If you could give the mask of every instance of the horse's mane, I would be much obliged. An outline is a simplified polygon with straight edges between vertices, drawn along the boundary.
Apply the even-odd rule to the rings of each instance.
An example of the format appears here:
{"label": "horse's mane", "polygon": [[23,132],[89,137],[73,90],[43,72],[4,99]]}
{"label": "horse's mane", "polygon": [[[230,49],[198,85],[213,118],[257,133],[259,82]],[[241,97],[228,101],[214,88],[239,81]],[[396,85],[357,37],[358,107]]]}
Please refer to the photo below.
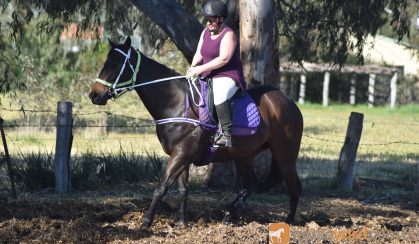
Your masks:
{"label": "horse's mane", "polygon": [[[162,68],[163,72],[167,74],[167,77],[164,78],[166,78],[174,76],[179,76],[183,75],[161,63],[151,58],[149,58],[143,54],[142,55]],[[177,79],[169,82],[172,82],[181,90],[187,93],[189,92],[189,87],[187,82],[186,79],[182,78],[181,79]]]}
{"label": "horse's mane", "polygon": [[[188,82],[185,78],[181,78],[171,81],[175,86],[179,88],[179,90],[183,92],[186,96],[187,95],[189,102],[189,104],[193,104],[190,92],[191,94],[190,88]],[[183,74],[180,74],[176,71],[152,59],[149,59],[153,61],[163,68],[165,68],[162,70],[167,70],[168,77],[175,76],[179,76]],[[198,112],[197,109],[196,111],[193,105],[192,108],[195,114],[199,113]],[[200,88],[200,84],[197,84],[198,88],[199,90]]]}

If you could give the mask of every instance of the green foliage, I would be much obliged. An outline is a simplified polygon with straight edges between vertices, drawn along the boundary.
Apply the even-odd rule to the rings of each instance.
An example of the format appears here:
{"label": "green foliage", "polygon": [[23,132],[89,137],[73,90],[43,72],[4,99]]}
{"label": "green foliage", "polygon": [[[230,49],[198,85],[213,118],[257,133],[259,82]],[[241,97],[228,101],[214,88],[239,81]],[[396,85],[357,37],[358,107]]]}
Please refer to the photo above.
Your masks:
{"label": "green foliage", "polygon": [[[140,35],[142,37],[139,41],[141,51],[150,56],[165,43],[168,38],[166,34],[149,18],[140,10],[125,1],[111,0],[106,1],[106,16],[104,24],[107,33],[112,40],[121,42],[125,41],[126,36]],[[133,43],[135,46],[137,43]]]}
{"label": "green foliage", "polygon": [[[68,90],[77,85],[78,80],[88,74],[94,74],[92,65],[98,62],[92,62],[92,55],[84,57],[80,54],[69,53],[59,41],[59,36],[66,23],[79,20],[81,27],[85,29],[97,25],[96,12],[90,9],[95,8],[95,1],[84,1],[83,7],[79,7],[77,1],[53,2],[38,1],[31,3],[27,1],[16,3],[8,3],[11,1],[2,1],[3,11],[0,20],[0,72],[5,75],[0,76],[0,94],[18,90],[29,89],[35,93],[40,93],[47,96],[53,95],[62,99],[68,99]],[[95,55],[95,59],[103,57],[100,53]],[[60,8],[62,11],[53,11]],[[81,36],[81,31],[76,33]],[[104,49],[99,46],[99,51]],[[81,17],[84,13],[87,17]],[[91,47],[88,51],[92,52]],[[85,60],[80,61],[81,57]]]}
{"label": "green foliage", "polygon": [[21,159],[16,164],[15,172],[16,176],[16,183],[20,186],[21,190],[27,192],[27,191],[31,192],[35,190],[38,190],[54,186],[55,179],[54,176],[54,159],[52,154],[43,154],[39,153],[31,153],[27,155],[22,155]]}
{"label": "green foliage", "polygon": [[25,87],[24,77],[25,73],[24,72],[24,68],[22,65],[21,60],[13,48],[12,44],[8,41],[7,43],[0,25],[0,51],[0,68],[0,73],[2,74],[0,77],[0,93],[6,93],[13,90],[22,89]]}
{"label": "green foliage", "polygon": [[[419,50],[419,30],[416,24],[417,19],[418,15],[418,8],[414,6],[416,5],[414,4],[415,2],[417,6],[417,1],[410,1],[409,4],[408,11],[408,15],[410,19],[410,23],[411,24],[406,27],[409,28],[409,36],[404,36],[401,40],[402,44],[406,45],[408,47]],[[398,33],[394,31],[392,27],[392,23],[388,22],[380,29],[379,33],[382,35],[390,37],[390,38],[399,39]]]}
{"label": "green foliage", "polygon": [[[0,70],[4,75],[0,77],[0,93],[27,87],[34,80],[43,80],[43,85],[36,83],[33,87],[50,91],[53,86],[60,91],[59,98],[68,99],[67,91],[76,87],[81,90],[76,81],[82,77],[83,72],[96,73],[92,69],[86,70],[90,66],[78,66],[80,58],[76,55],[69,54],[59,48],[57,41],[59,33],[70,23],[77,23],[80,28],[76,34],[80,37],[84,30],[100,33],[100,27],[105,27],[108,36],[118,40],[124,35],[140,34],[143,51],[150,56],[155,53],[155,49],[160,49],[167,40],[167,35],[140,10],[134,1],[118,1],[114,0],[98,1],[85,0],[45,1],[36,1],[32,0],[20,1],[1,0],[0,8],[3,12],[0,18]],[[410,37],[412,10],[416,11],[416,1],[409,0],[351,1],[316,0],[303,1],[289,0],[274,0],[281,45],[281,56],[294,61],[331,62],[342,64],[348,60],[348,55],[352,52],[356,52],[356,62],[363,63],[362,50],[368,34],[375,35],[381,27],[386,26],[399,41],[405,36]],[[192,15],[198,17],[204,1],[176,0],[177,4],[181,5]],[[387,14],[386,8],[393,14]]]}
{"label": "green foliage", "polygon": [[[390,23],[392,30],[396,33],[399,40],[405,35],[409,36],[409,31],[410,21],[408,13],[409,0],[398,1],[394,0],[386,1],[366,1],[362,0],[350,1],[315,0],[305,1],[293,1],[277,0],[278,20],[280,24],[281,46],[285,48],[285,52],[290,60],[299,62],[303,60],[315,62],[335,62],[341,65],[347,60],[350,51],[355,51],[358,63],[363,63],[363,58],[362,53],[365,40],[368,34],[375,35],[378,31],[386,22]],[[387,15],[384,8],[391,8],[393,15]]]}
{"label": "green foliage", "polygon": [[[45,106],[52,97],[56,100],[74,100],[79,101],[85,98],[90,88],[90,84],[103,61],[108,51],[108,45],[99,44],[95,50],[93,46],[84,48],[81,52],[76,53],[65,50],[66,46],[57,42],[57,36],[51,36],[44,34],[38,32],[37,28],[41,21],[31,23],[31,24],[25,27],[26,33],[19,47],[19,54],[14,55],[15,50],[11,48],[1,54],[4,56],[3,63],[0,59],[0,69],[5,75],[0,78],[0,92],[6,92],[27,89],[30,93],[42,98],[49,97],[48,99],[41,99],[37,101],[39,106]],[[23,103],[28,103],[23,96],[21,99]]]}

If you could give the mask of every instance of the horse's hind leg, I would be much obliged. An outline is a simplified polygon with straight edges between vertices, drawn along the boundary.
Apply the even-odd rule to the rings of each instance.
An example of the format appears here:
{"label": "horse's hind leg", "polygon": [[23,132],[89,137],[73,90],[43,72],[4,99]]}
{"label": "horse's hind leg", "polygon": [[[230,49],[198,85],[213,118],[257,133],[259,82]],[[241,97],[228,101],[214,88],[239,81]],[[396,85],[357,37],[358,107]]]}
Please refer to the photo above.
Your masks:
{"label": "horse's hind leg", "polygon": [[[276,163],[279,169],[278,174],[282,174],[282,177],[285,182],[287,186],[288,194],[290,198],[290,211],[286,219],[286,223],[292,223],[294,220],[298,203],[302,188],[297,172],[296,167],[296,162],[299,150],[299,143],[292,144],[291,142],[284,138],[282,138],[282,144],[280,138],[275,138],[272,142],[271,147],[272,159],[272,163]],[[281,175],[278,175],[280,179]]]}
{"label": "horse's hind leg", "polygon": [[227,210],[223,219],[223,223],[227,223],[231,222],[232,217],[236,215],[237,211],[243,206],[245,202],[255,190],[255,178],[252,164],[255,156],[251,156],[244,159],[238,160],[235,162],[238,173],[241,177],[243,182],[243,189],[239,193],[235,199],[230,205]]}

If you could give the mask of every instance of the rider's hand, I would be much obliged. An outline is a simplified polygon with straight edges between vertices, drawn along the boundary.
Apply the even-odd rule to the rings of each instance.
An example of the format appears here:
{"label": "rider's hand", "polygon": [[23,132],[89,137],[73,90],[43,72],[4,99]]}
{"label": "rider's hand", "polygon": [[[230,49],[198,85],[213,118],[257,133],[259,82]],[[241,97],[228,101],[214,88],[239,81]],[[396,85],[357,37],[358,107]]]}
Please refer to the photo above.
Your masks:
{"label": "rider's hand", "polygon": [[190,67],[187,71],[186,76],[190,78],[196,77],[197,76],[201,74],[202,72],[200,68],[200,66],[193,66],[195,67]]}

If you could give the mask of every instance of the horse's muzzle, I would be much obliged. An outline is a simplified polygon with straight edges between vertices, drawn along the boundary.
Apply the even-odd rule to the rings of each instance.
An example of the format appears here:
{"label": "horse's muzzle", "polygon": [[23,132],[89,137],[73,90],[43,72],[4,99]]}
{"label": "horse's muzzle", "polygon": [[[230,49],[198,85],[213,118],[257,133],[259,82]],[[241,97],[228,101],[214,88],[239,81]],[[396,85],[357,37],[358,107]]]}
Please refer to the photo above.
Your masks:
{"label": "horse's muzzle", "polygon": [[107,103],[108,98],[107,98],[108,96],[106,94],[102,96],[99,94],[95,92],[90,92],[89,97],[91,100],[93,104],[98,105],[106,105]]}

